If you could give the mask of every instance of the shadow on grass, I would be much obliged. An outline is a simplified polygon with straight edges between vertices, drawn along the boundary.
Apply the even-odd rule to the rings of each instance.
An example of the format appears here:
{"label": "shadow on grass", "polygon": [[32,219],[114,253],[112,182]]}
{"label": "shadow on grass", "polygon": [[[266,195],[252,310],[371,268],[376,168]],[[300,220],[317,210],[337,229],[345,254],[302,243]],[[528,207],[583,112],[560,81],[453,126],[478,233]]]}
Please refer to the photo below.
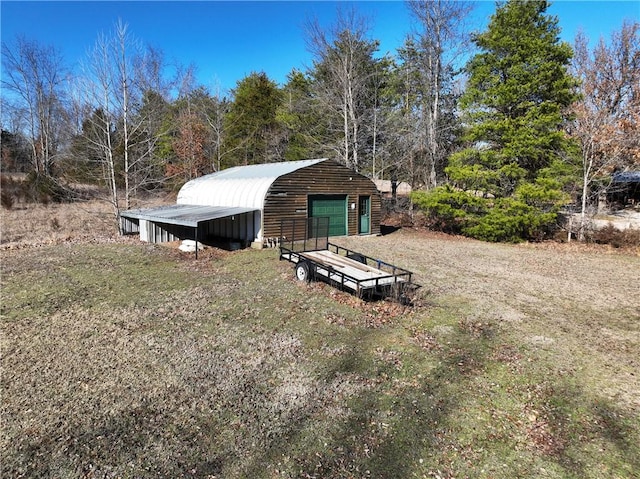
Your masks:
{"label": "shadow on grass", "polygon": [[593,470],[593,465],[586,464],[584,458],[576,458],[576,450],[596,447],[606,460],[599,463],[601,477],[606,477],[602,471],[609,470],[612,477],[633,477],[640,469],[640,457],[639,450],[640,440],[639,419],[637,415],[624,410],[609,399],[598,397],[572,385],[568,386],[559,382],[557,391],[544,403],[552,404],[549,416],[554,425],[563,447],[558,451],[555,458],[558,464],[579,477],[597,477],[598,472]]}
{"label": "shadow on grass", "polygon": [[66,449],[70,458],[80,459],[76,472],[83,477],[118,477],[122,475],[134,477],[209,477],[220,473],[225,459],[216,452],[203,450],[201,439],[197,434],[198,428],[212,425],[207,423],[205,417],[196,428],[192,425],[182,426],[162,409],[148,406],[124,411],[122,415],[112,417],[103,427],[81,431]]}
{"label": "shadow on grass", "polygon": [[[411,476],[424,460],[423,452],[438,450],[453,418],[454,423],[459,399],[466,397],[474,377],[482,372],[491,352],[491,340],[482,339],[464,349],[454,348],[444,353],[438,366],[425,372],[418,383],[408,379],[405,384],[397,385],[399,370],[392,362],[371,363],[371,353],[364,349],[370,342],[371,331],[366,330],[354,339],[351,350],[333,361],[324,374],[325,382],[344,374],[366,374],[367,388],[347,401],[349,413],[345,417],[325,418],[327,423],[314,428],[319,410],[304,411],[296,422],[292,423],[262,451],[254,451],[250,462],[243,471],[244,477],[259,477],[264,473],[265,465],[273,462],[277,456],[295,458],[292,477],[336,478],[357,477],[403,478]],[[309,431],[322,432],[321,437],[309,438]]]}
{"label": "shadow on grass", "polygon": [[[626,477],[639,469],[637,418],[594,394],[569,385],[550,371],[548,378],[533,374],[524,367],[505,380],[515,391],[501,392],[521,416],[534,409],[538,416],[529,427],[526,417],[509,418],[506,413],[496,419],[513,428],[500,436],[479,438],[485,431],[479,423],[479,436],[469,435],[475,424],[460,424],[465,419],[472,422],[479,403],[495,409],[502,406],[489,397],[469,402],[488,391],[478,389],[478,383],[491,376],[503,338],[491,325],[460,321],[446,337],[440,335],[426,349],[412,343],[399,345],[400,354],[378,341],[385,330],[357,326],[331,329],[345,332],[336,340],[345,346],[316,365],[293,333],[280,333],[286,326],[284,321],[277,322],[264,334],[265,345],[245,327],[229,346],[242,346],[236,353],[223,342],[207,350],[196,340],[169,352],[191,359],[178,370],[181,383],[154,385],[153,393],[133,401],[137,407],[100,408],[85,417],[61,417],[42,426],[38,434],[15,430],[3,453],[1,477],[302,477],[335,478],[362,477],[399,478],[419,476],[481,477],[480,465],[493,459],[508,465],[492,477],[536,477],[537,471],[528,468],[536,462],[554,467],[568,477],[598,477],[588,457],[591,447],[610,447],[595,460],[607,460],[612,476]],[[483,452],[466,450],[477,439]],[[300,330],[309,323],[295,324]]]}
{"label": "shadow on grass", "polygon": [[391,234],[401,229],[401,227],[399,226],[385,225],[380,225],[380,232],[383,236]]}
{"label": "shadow on grass", "polygon": [[[24,437],[15,443],[11,461],[3,461],[2,477],[204,477],[295,477],[336,478],[359,477],[401,478],[439,473],[443,477],[482,477],[478,469],[487,456],[467,450],[471,439],[459,437],[469,400],[476,394],[476,380],[489,372],[500,337],[488,327],[479,331],[462,324],[437,350],[410,350],[415,370],[405,371],[396,356],[375,357],[379,330],[361,328],[351,338],[347,349],[314,371],[314,387],[300,388],[301,398],[293,392],[286,411],[274,406],[275,383],[287,386],[283,370],[295,372],[297,352],[283,353],[274,346],[266,345],[262,358],[249,364],[239,364],[240,358],[220,357],[220,351],[201,351],[187,367],[184,390],[167,389],[143,400],[139,406],[92,418],[64,418],[65,424],[54,424],[34,441]],[[525,383],[529,406],[543,418],[527,444],[521,444],[512,436],[479,439],[478,448],[488,449],[491,454],[508,454],[508,449],[521,448],[527,453],[519,458],[498,458],[508,466],[494,477],[535,477],[535,471],[525,472],[535,458],[557,466],[570,476],[589,477],[593,472],[578,451],[590,441],[607,445],[617,457],[611,465],[618,475],[640,468],[632,418],[605,400],[592,401],[581,391],[563,384],[562,379],[544,380],[544,385]],[[359,388],[341,396],[335,384],[345,378],[359,384]],[[580,423],[574,417],[578,410],[586,410]],[[429,360],[420,363],[420,354]]]}

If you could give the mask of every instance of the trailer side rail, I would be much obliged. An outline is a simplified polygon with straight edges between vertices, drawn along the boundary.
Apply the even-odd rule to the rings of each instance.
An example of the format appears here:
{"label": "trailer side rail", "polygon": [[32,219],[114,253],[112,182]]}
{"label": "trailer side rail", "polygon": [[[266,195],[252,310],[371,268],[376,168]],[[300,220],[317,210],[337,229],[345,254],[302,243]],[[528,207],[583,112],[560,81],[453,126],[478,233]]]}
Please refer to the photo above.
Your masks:
{"label": "trailer side rail", "polygon": [[379,270],[387,272],[391,276],[400,278],[404,281],[411,282],[413,273],[410,271],[392,264],[340,246],[329,242],[327,250],[334,252],[339,255],[353,258],[363,263],[363,264],[371,266]]}
{"label": "trailer side rail", "polygon": [[413,272],[389,263],[337,245],[328,241],[328,218],[310,218],[308,219],[290,219],[281,221],[280,257],[296,264],[303,262],[308,265],[310,277],[326,280],[337,287],[354,291],[359,297],[366,293],[393,294],[400,296],[405,288],[411,288]]}
{"label": "trailer side rail", "polygon": [[360,295],[370,290],[380,291],[394,287],[399,288],[411,283],[411,272],[391,274],[382,273],[381,275],[371,276],[361,277],[341,270],[338,265],[329,264],[325,259],[313,255],[317,251],[302,252],[298,252],[282,248],[281,251],[281,259],[285,259],[295,264],[305,262],[310,266],[311,270],[312,276],[318,279],[323,278],[329,280],[330,283],[339,286],[343,289],[349,289]]}

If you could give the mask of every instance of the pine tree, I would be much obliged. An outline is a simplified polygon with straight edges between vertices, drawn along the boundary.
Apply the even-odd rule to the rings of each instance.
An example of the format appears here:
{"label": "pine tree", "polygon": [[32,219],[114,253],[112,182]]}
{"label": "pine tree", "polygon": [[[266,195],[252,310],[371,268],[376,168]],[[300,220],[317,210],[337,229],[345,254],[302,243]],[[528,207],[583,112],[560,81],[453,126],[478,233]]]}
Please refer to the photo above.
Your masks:
{"label": "pine tree", "polygon": [[286,137],[286,143],[285,160],[289,161],[320,157],[326,155],[324,143],[321,139],[323,135],[324,127],[322,113],[315,107],[312,89],[313,85],[311,78],[300,71],[293,69],[287,77],[287,81],[282,90],[283,94],[283,101],[277,112],[277,120],[283,127]]}
{"label": "pine tree", "polygon": [[282,94],[277,85],[263,72],[258,73],[254,72],[238,82],[234,94],[234,100],[225,119],[227,138],[226,146],[228,158],[228,166],[267,163],[282,160],[284,156],[283,150],[282,131],[276,117],[278,109],[282,102]]}
{"label": "pine tree", "polygon": [[549,2],[512,0],[498,6],[486,31],[476,36],[474,41],[481,51],[467,64],[468,87],[460,102],[469,126],[467,133],[468,148],[451,156],[446,170],[451,183],[429,194],[416,194],[416,202],[424,207],[448,229],[482,239],[494,241],[514,241],[541,237],[555,223],[558,209],[566,200],[560,179],[565,177],[569,166],[567,160],[575,157],[575,146],[565,135],[563,127],[568,119],[566,110],[575,99],[575,80],[567,70],[573,51],[568,44],[560,41],[557,19],[546,14]]}

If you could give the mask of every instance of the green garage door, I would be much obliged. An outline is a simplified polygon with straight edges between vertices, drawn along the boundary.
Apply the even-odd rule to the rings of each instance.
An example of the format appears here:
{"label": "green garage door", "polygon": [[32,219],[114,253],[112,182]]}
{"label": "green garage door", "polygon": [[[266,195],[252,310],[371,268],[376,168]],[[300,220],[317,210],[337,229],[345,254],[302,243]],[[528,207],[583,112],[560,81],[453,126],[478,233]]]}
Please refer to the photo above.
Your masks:
{"label": "green garage door", "polygon": [[315,196],[309,196],[309,217],[329,217],[329,236],[338,236],[347,235],[347,197],[343,195],[317,195]]}

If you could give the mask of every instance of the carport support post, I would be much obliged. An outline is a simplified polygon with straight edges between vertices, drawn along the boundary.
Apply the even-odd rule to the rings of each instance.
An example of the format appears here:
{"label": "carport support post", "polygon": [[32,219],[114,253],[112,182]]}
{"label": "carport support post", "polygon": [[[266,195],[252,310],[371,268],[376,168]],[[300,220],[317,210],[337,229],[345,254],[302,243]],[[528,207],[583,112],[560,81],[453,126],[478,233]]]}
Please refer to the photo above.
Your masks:
{"label": "carport support post", "polygon": [[195,232],[195,255],[196,261],[198,258],[198,226],[196,223]]}

